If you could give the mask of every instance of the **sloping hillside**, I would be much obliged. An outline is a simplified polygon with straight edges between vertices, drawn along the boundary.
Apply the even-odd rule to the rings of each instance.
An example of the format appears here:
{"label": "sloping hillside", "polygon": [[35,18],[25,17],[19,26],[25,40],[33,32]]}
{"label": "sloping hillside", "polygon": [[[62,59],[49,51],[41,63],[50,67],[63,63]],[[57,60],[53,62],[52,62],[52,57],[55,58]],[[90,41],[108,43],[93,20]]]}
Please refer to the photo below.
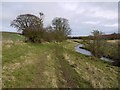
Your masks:
{"label": "sloping hillside", "polygon": [[72,87],[89,88],[117,88],[118,86],[118,82],[117,78],[118,74],[118,68],[114,66],[111,65],[111,64],[101,60],[94,57],[91,57],[80,54],[74,51],[74,46],[78,44],[77,42],[73,42],[72,40],[68,40],[64,42],[60,43],[48,43],[48,42],[40,44],[27,43],[23,42],[24,38],[24,37],[17,34],[9,33],[3,33],[2,56],[3,67],[2,78],[3,82],[2,86],[5,88],[11,88],[9,87],[18,88],[46,88],[65,87],[69,87],[74,88]]}

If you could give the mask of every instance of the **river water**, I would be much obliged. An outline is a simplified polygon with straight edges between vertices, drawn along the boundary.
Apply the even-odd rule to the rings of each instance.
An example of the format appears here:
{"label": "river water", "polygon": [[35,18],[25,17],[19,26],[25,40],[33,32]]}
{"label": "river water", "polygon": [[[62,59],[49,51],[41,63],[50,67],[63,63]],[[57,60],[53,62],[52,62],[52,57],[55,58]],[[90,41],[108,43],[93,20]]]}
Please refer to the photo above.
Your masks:
{"label": "river water", "polygon": [[[92,56],[94,55],[89,51],[85,49],[79,47],[83,47],[83,44],[80,44],[75,47],[75,51],[85,55]],[[99,59],[110,62],[114,62],[114,60],[104,57],[102,57]]]}

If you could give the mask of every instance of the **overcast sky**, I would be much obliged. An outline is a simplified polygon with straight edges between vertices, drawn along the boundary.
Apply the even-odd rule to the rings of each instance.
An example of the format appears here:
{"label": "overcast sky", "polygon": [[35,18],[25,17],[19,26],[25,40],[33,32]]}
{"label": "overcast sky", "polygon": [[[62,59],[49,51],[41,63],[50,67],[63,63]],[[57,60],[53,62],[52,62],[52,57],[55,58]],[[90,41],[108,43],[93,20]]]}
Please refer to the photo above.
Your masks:
{"label": "overcast sky", "polygon": [[69,21],[70,26],[72,30],[72,35],[88,35],[93,31],[91,30],[97,29],[107,34],[113,33],[116,32],[117,34],[118,30],[118,3],[116,2],[65,2],[67,3],[61,2],[35,2],[37,3],[29,2],[3,2],[2,5],[2,18],[1,17],[0,20],[2,19],[2,25],[0,28],[2,27],[1,31],[9,31],[13,32],[18,30],[14,29],[16,28],[10,27],[10,22],[15,19],[18,15],[23,14],[33,14],[37,16],[39,16],[39,12],[43,12],[45,15],[44,21],[44,25],[46,26],[50,25],[53,18],[56,17],[60,17],[67,18]]}

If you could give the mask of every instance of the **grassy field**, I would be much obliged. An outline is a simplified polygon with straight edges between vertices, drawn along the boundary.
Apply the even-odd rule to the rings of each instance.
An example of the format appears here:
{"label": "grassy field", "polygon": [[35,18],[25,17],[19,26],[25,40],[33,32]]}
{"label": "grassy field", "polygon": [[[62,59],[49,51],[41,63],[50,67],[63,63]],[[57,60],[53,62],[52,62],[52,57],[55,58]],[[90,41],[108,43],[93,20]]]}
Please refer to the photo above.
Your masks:
{"label": "grassy field", "polygon": [[48,43],[48,42],[40,44],[27,43],[23,42],[24,38],[24,37],[17,34],[7,33],[3,33],[2,54],[2,79],[3,83],[2,84],[3,88],[53,88],[62,87],[69,88],[67,87],[74,88],[72,87],[87,88],[117,88],[118,86],[118,67],[113,66],[109,63],[101,60],[97,58],[93,57],[86,56],[79,53],[75,52],[74,48],[78,43],[71,40],[68,40],[64,42],[60,43]]}

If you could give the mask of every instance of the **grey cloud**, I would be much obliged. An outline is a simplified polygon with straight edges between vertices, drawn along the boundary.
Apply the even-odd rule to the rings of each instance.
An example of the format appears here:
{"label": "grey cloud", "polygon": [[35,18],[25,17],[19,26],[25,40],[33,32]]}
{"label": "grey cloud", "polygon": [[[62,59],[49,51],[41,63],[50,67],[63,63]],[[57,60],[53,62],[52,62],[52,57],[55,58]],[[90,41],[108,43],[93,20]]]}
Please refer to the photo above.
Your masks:
{"label": "grey cloud", "polygon": [[[3,17],[2,19],[3,23],[3,27],[7,29],[10,28],[9,30],[15,31],[15,29],[14,29],[9,26],[11,21],[17,16],[21,14],[29,13],[32,14],[39,16],[39,12],[42,11],[45,15],[44,22],[45,26],[49,25],[54,17],[63,17],[68,19],[71,27],[72,29],[72,35],[89,35],[92,30],[94,29],[98,29],[106,33],[112,33],[117,31],[117,29],[115,28],[105,27],[105,25],[109,25],[117,23],[117,18],[112,18],[112,16],[115,17],[117,16],[113,16],[117,14],[118,4],[113,2],[104,2],[102,3],[98,2],[90,3],[92,2],[82,3],[68,3],[50,2],[46,2],[34,3],[28,2],[16,3],[13,2],[9,3],[3,3],[2,8],[3,6]],[[85,22],[94,22],[97,21],[94,25],[89,25],[86,23],[82,23]],[[97,13],[97,14],[94,13],[98,12]],[[108,13],[108,17],[107,15]],[[99,15],[100,14],[102,15]],[[112,15],[109,15],[110,14]],[[97,23],[98,22],[100,23]]]}

